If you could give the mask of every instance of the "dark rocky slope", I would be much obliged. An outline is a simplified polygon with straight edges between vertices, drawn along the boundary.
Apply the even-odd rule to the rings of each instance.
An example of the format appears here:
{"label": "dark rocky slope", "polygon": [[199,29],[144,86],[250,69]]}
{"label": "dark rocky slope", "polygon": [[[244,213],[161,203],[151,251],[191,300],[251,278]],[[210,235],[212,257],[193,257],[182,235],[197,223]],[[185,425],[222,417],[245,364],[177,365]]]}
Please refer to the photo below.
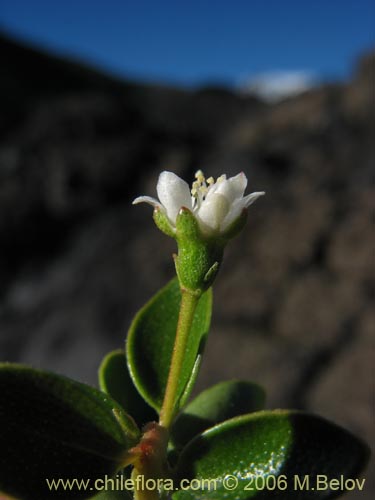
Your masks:
{"label": "dark rocky slope", "polygon": [[[251,208],[247,228],[229,247],[217,285],[214,322],[199,383],[200,388],[227,378],[245,377],[267,386],[270,406],[305,408],[329,417],[372,442],[374,438],[372,397],[373,383],[374,311],[372,305],[373,284],[371,277],[374,242],[370,219],[374,200],[370,169],[374,166],[374,57],[363,57],[350,83],[322,87],[272,106],[216,87],[192,91],[122,82],[76,63],[64,61],[1,38],[0,194],[0,359],[29,363],[95,384],[96,366],[107,351],[123,344],[128,323],[140,305],[174,274],[171,256],[175,244],[154,228],[149,207],[131,207],[131,199],[140,194],[154,194],[158,172],[168,168],[190,180],[198,167],[213,175],[246,171],[252,190],[265,190],[268,194]],[[367,491],[347,498],[372,499],[369,473]]]}

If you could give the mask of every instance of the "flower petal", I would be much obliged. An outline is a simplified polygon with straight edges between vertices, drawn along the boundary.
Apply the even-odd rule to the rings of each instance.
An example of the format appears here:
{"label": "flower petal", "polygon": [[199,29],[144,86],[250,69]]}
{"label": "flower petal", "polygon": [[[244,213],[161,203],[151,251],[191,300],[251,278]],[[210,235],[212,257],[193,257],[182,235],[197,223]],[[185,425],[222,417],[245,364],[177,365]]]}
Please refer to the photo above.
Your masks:
{"label": "flower petal", "polygon": [[155,207],[153,208],[162,208],[162,207],[159,201],[152,197],[146,196],[141,196],[134,199],[135,200],[131,203],[134,205],[145,202],[153,206]]}
{"label": "flower petal", "polygon": [[220,229],[223,232],[240,216],[243,209],[246,208],[244,198],[242,198],[235,200],[232,204],[230,210],[222,222]]}
{"label": "flower petal", "polygon": [[[230,203],[239,198],[242,198],[247,185],[247,179],[244,173],[243,172],[233,177],[217,182],[213,187],[212,193],[219,193],[223,195],[227,198]],[[210,196],[211,192],[207,195]]]}
{"label": "flower petal", "polygon": [[245,203],[246,208],[248,207],[261,196],[265,195],[265,192],[263,191],[261,192],[254,192],[244,197],[243,199]]}
{"label": "flower petal", "polygon": [[203,202],[202,205],[196,214],[197,216],[203,224],[212,230],[215,231],[219,229],[222,222],[225,217],[230,209],[230,204],[227,199],[223,194],[217,193],[213,193],[210,197]]}
{"label": "flower petal", "polygon": [[251,205],[255,200],[266,193],[264,192],[254,192],[242,198],[235,200],[232,204],[229,212],[223,221],[220,228],[221,231],[225,231],[240,215],[243,209]]}
{"label": "flower petal", "polygon": [[165,207],[167,215],[171,222],[175,224],[177,215],[181,207],[185,207],[191,210],[192,209],[192,205],[190,189],[187,183],[173,173],[168,171],[164,171],[160,174],[157,186],[157,191],[160,202]]}
{"label": "flower petal", "polygon": [[245,190],[247,186],[247,179],[246,175],[242,172],[237,175],[228,179],[229,184],[230,182],[231,188],[232,190],[235,195],[235,198],[242,198],[244,194]]}

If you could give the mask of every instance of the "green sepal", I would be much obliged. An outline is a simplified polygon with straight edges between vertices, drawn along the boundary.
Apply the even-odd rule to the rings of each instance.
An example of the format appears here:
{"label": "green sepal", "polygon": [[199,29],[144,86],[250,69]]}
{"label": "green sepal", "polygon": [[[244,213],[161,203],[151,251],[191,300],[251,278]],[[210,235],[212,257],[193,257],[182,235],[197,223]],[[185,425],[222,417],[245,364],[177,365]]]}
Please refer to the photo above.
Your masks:
{"label": "green sepal", "polygon": [[258,411],[264,409],[265,399],[265,391],[259,386],[250,382],[237,380],[223,382],[215,385],[203,391],[189,403],[175,421],[171,430],[171,436],[173,443],[177,448],[181,448],[185,445],[198,434],[219,423],[237,416]]}
{"label": "green sepal", "polygon": [[62,376],[33,369],[26,366],[0,363],[0,490],[12,496],[19,497],[23,500],[46,500],[50,498],[86,498],[92,496],[92,491],[75,488],[69,490],[49,490],[46,480],[78,478],[84,480],[94,480],[106,475],[111,476],[126,462],[127,452],[139,439],[139,432],[133,421],[115,401],[100,391]]}
{"label": "green sepal", "polygon": [[182,238],[188,240],[198,241],[202,239],[202,236],[197,219],[191,211],[187,207],[182,207],[177,215],[176,220],[176,233],[178,238]]}
{"label": "green sepal", "polygon": [[[147,403],[159,412],[163,401],[175,339],[181,296],[178,280],[174,278],[151,299],[137,314],[131,324],[126,343],[127,360],[130,374],[137,389]],[[200,298],[196,310],[189,338],[183,367],[179,382],[177,401],[184,395],[185,401],[192,388],[191,378],[196,366],[197,358],[202,352],[210,324],[212,305],[212,291],[208,290]]]}
{"label": "green sepal", "polygon": [[247,211],[245,208],[236,220],[221,234],[206,234],[202,231],[194,214],[186,207],[181,208],[176,218],[176,228],[173,227],[163,209],[156,207],[153,213],[154,220],[158,228],[167,235],[176,239],[178,246],[178,255],[174,255],[176,271],[181,287],[186,289],[198,295],[212,286],[220,267],[222,261],[224,248],[230,239],[236,236],[243,228],[247,219]]}
{"label": "green sepal", "polygon": [[99,368],[99,385],[102,391],[108,394],[124,408],[128,412],[129,412],[140,427],[147,423],[158,419],[157,414],[153,408],[149,406],[137,390],[130,375],[126,361],[126,354],[124,350],[118,349],[107,354],[103,360]]}
{"label": "green sepal", "polygon": [[172,226],[164,210],[158,207],[156,207],[153,212],[153,218],[155,223],[159,229],[167,235],[173,238],[177,237],[176,236],[176,232],[175,230]]}
{"label": "green sepal", "polygon": [[[172,496],[173,500],[248,500],[253,498],[287,500],[318,500],[335,498],[343,492],[329,489],[317,490],[317,475],[325,476],[330,480],[340,478],[357,478],[366,464],[369,457],[368,447],[349,432],[322,418],[302,412],[283,410],[259,412],[234,418],[212,428],[192,440],[182,451],[176,472],[176,486],[184,479],[206,480],[201,489],[174,492]],[[301,490],[296,482],[296,476],[302,483],[305,477],[309,477],[309,487]],[[215,480],[215,488],[209,489],[208,479]],[[237,483],[232,489],[226,487],[228,475],[230,485]]]}
{"label": "green sepal", "polygon": [[216,276],[223,258],[224,240],[220,237],[207,237],[201,233],[197,219],[191,211],[183,207],[177,216],[176,221],[176,237],[178,245],[178,254],[175,258],[176,271],[180,282],[180,286],[195,293],[199,294],[208,289],[212,284]]}

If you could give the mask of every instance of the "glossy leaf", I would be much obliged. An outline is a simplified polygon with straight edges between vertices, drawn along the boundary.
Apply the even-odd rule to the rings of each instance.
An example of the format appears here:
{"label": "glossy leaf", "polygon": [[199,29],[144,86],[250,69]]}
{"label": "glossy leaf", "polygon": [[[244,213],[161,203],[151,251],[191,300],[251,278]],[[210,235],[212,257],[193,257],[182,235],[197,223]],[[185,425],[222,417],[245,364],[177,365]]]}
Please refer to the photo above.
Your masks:
{"label": "glossy leaf", "polygon": [[23,500],[45,500],[49,498],[85,498],[93,495],[91,489],[74,487],[70,489],[59,488],[49,490],[46,480],[70,479],[91,480],[115,473],[122,463],[129,447],[133,446],[138,438],[138,429],[118,404],[105,394],[88,386],[55,374],[39,371],[20,365],[0,364],[0,491]]}
{"label": "glossy leaf", "polygon": [[250,382],[235,380],[220,383],[213,386],[202,392],[186,406],[175,422],[172,429],[172,438],[175,445],[180,448],[186,444],[198,434],[219,423],[237,416],[261,410],[264,408],[265,400],[265,394],[263,389],[259,386]]}
{"label": "glossy leaf", "polygon": [[[130,328],[127,341],[127,355],[130,373],[138,390],[149,404],[159,411],[163,400],[173,348],[178,318],[181,295],[177,278],[175,278],[162,289],[138,312],[133,321]],[[179,384],[179,399],[183,394],[185,399],[191,388],[193,384],[189,384],[198,355],[203,349],[210,322],[212,305],[212,290],[207,290],[200,299],[196,311],[185,355],[184,365]]]}
{"label": "glossy leaf", "polygon": [[[317,489],[317,475],[327,476],[328,480],[342,477],[357,478],[368,458],[369,453],[367,447],[347,431],[319,417],[301,412],[277,410],[260,412],[235,418],[220,424],[195,438],[182,452],[177,471],[177,479],[216,479],[216,489],[209,490],[206,482],[206,489],[179,491],[172,495],[173,500],[245,500],[253,498],[259,499],[300,500],[328,499],[337,497],[342,491],[333,491],[328,487],[321,490]],[[302,482],[307,475],[309,479],[309,489],[300,489],[295,482],[297,476]]]}
{"label": "glossy leaf", "polygon": [[149,406],[141,396],[134,385],[133,381],[130,376],[126,360],[126,356],[124,350],[116,350],[108,354],[103,360],[99,369],[99,384],[101,389],[108,394],[124,408],[129,413],[130,413],[137,423],[141,426],[148,422],[155,421],[158,417],[154,409]]}

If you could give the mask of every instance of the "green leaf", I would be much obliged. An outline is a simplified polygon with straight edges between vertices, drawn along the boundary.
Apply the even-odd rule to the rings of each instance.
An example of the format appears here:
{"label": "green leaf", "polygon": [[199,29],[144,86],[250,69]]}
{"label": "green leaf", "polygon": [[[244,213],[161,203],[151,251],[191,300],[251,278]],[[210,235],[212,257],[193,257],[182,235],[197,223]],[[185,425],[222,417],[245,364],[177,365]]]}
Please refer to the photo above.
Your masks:
{"label": "green leaf", "polygon": [[23,500],[45,500],[51,498],[88,498],[94,492],[86,487],[65,489],[61,486],[56,490],[49,490],[46,480],[73,479],[93,481],[106,475],[112,475],[121,467],[129,447],[133,446],[139,437],[137,427],[118,404],[108,396],[97,390],[62,376],[36,370],[24,366],[2,363],[0,367],[0,490],[12,496],[19,497]]}
{"label": "green leaf", "polygon": [[108,394],[124,408],[127,412],[131,413],[136,422],[141,426],[148,422],[154,421],[158,418],[155,410],[148,405],[140,395],[134,385],[129,373],[126,361],[126,354],[122,349],[111,352],[106,355],[101,364],[99,370],[99,384],[101,389]]}
{"label": "green leaf", "polygon": [[[177,278],[175,278],[156,294],[136,315],[130,327],[127,342],[127,354],[129,369],[135,385],[146,401],[159,412],[163,401],[175,338],[181,295]],[[185,355],[184,365],[179,382],[179,398],[183,395],[185,400],[192,387],[190,381],[197,358],[203,349],[210,323],[212,304],[212,293],[211,288],[201,296],[197,307]]]}
{"label": "green leaf", "polygon": [[176,447],[180,448],[185,445],[198,434],[215,425],[236,416],[253,412],[258,411],[264,408],[265,400],[265,391],[259,386],[250,382],[234,380],[220,383],[202,392],[192,401],[186,406],[175,422],[171,432],[173,441]]}
{"label": "green leaf", "polygon": [[[260,499],[299,500],[330,499],[342,494],[342,490],[333,491],[328,487],[319,491],[318,475],[331,479],[350,478],[356,479],[367,461],[369,454],[368,447],[347,431],[319,417],[297,411],[278,410],[260,412],[235,418],[218,425],[195,438],[182,452],[177,470],[177,480],[188,479],[215,479],[216,489],[206,483],[204,488],[196,490],[178,491],[172,495],[173,500],[245,500],[253,498]],[[309,489],[301,489],[295,477],[303,484],[304,479],[308,477]]]}

